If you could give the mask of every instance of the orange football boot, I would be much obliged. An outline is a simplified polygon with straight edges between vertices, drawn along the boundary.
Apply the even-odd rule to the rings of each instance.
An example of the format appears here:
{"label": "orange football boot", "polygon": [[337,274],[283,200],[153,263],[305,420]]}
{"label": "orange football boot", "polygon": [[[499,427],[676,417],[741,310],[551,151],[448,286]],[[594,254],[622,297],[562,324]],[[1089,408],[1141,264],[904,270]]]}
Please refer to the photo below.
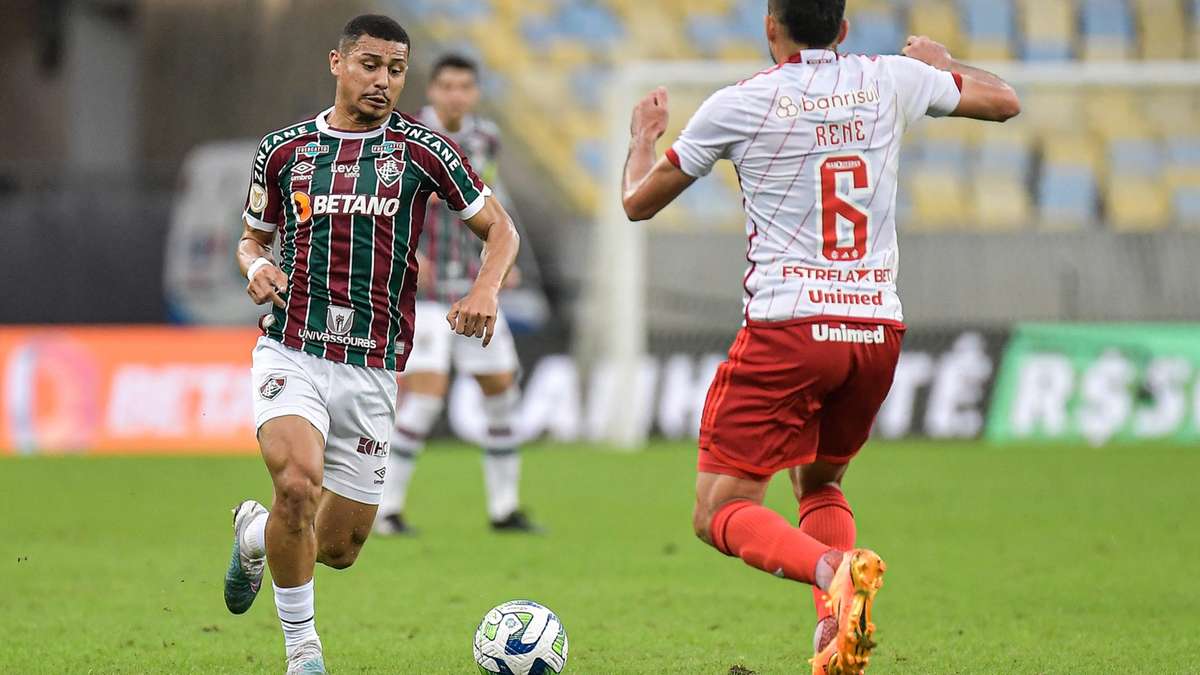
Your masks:
{"label": "orange football boot", "polygon": [[838,620],[837,635],[810,660],[813,675],[863,675],[870,659],[871,650],[877,645],[872,638],[876,627],[870,620],[871,609],[876,595],[882,584],[886,565],[878,555],[868,549],[854,549],[845,555],[832,580],[828,595],[828,606]]}

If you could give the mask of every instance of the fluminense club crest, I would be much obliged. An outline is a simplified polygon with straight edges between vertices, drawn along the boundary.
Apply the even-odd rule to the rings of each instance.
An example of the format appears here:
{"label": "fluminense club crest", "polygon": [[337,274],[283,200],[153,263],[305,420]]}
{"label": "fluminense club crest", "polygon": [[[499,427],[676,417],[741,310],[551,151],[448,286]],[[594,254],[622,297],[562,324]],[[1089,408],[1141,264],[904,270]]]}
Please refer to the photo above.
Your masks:
{"label": "fluminense club crest", "polygon": [[266,400],[273,400],[282,392],[286,385],[286,377],[280,376],[269,376],[262,384],[259,389],[259,393],[262,398]]}
{"label": "fluminense club crest", "polygon": [[404,162],[395,158],[390,156],[375,159],[376,172],[380,183],[388,187],[393,186],[401,176],[404,170]]}

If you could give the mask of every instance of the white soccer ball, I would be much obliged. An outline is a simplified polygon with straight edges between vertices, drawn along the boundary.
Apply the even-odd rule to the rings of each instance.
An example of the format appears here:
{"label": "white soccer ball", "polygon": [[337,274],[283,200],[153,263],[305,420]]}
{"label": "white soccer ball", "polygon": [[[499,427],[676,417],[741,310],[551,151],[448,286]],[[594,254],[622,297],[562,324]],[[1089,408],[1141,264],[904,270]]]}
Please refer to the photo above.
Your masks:
{"label": "white soccer ball", "polygon": [[508,675],[550,675],[563,672],[568,654],[567,634],[558,617],[549,609],[533,601],[517,600],[499,605],[488,612],[480,623],[474,637],[473,653],[481,673]]}

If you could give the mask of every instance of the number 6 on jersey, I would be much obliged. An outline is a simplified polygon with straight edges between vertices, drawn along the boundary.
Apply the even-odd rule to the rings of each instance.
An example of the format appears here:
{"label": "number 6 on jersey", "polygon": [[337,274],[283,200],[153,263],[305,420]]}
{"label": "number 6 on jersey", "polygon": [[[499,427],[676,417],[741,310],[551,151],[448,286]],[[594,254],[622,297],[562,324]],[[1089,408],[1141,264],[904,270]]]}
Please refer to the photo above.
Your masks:
{"label": "number 6 on jersey", "polygon": [[[870,215],[869,210],[861,208],[853,200],[855,196],[868,196],[870,188],[870,178],[866,160],[860,153],[827,157],[818,167],[819,203],[821,212],[823,255],[832,261],[861,260],[866,257]],[[846,228],[840,221],[846,221],[849,225],[849,237],[844,236]],[[846,185],[846,190],[838,191],[840,185]]]}

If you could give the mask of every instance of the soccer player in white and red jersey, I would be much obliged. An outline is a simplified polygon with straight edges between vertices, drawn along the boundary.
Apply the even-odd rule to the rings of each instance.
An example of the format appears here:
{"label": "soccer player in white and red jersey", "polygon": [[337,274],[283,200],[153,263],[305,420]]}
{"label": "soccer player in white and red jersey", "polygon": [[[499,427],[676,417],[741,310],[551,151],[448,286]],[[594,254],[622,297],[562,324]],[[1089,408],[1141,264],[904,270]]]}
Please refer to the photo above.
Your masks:
{"label": "soccer player in white and red jersey", "polygon": [[[390,435],[395,416],[396,372],[403,370],[413,342],[418,248],[428,199],[436,193],[486,245],[474,281],[445,317],[455,333],[489,342],[496,328],[498,293],[520,244],[511,220],[454,142],[416,119],[394,111],[408,72],[410,41],[402,26],[386,16],[363,15],[349,21],[328,61],[337,86],[332,108],[265,136],[255,157],[237,259],[248,280],[247,292],[254,303],[275,305],[252,357],[255,417],[259,446],[275,490],[271,511],[249,499],[234,510],[234,545],[224,584],[226,606],[237,615],[249,609],[261,584],[264,562],[270,568],[290,673],[325,673],[322,646],[315,627],[313,574],[316,561],[339,570],[352,566],[369,535],[383,488]],[[270,250],[279,234],[278,258]]]}
{"label": "soccer player in white and red jersey", "polygon": [[[898,259],[895,218],[901,138],[906,128],[923,116],[956,116],[1001,122],[1020,113],[1015,91],[996,76],[954,61],[943,46],[923,37],[910,37],[901,56],[855,56],[836,53],[850,26],[844,19],[845,0],[769,0],[764,29],[776,66],[714,93],[696,112],[664,157],[655,159],[655,143],[667,129],[667,93],[661,87],[645,97],[633,110],[631,146],[623,183],[624,208],[631,220],[649,219],[723,158],[735,164],[744,199],[748,240],[743,327],[708,391],[700,435],[694,530],[704,542],[767,573],[813,585],[818,611],[812,673],[863,673],[874,645],[870,611],[886,565],[872,550],[855,548],[855,521],[840,485],[848,464],[864,443],[891,384],[905,326],[895,284]],[[788,470],[799,502],[799,528],[761,504],[772,474]]]}

